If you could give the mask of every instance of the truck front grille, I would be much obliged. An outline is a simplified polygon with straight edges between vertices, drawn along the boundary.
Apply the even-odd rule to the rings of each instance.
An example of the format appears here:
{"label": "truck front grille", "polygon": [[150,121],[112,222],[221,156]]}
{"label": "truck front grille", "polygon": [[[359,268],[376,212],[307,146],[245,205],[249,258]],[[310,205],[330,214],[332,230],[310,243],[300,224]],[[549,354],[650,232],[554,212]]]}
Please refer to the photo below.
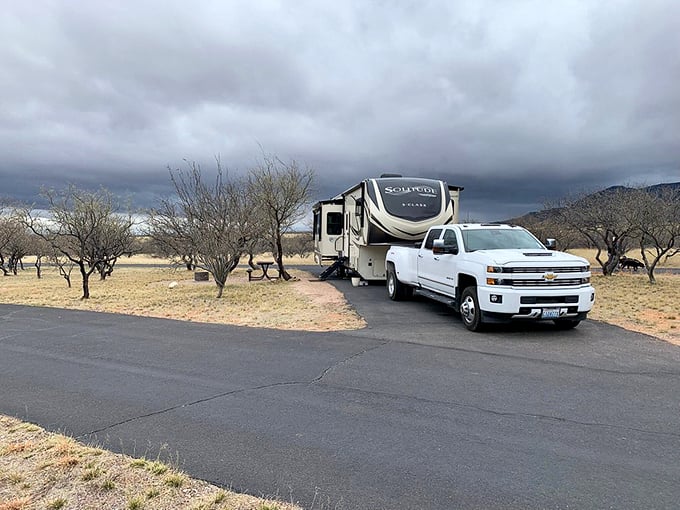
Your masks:
{"label": "truck front grille", "polygon": [[589,271],[587,267],[583,266],[555,267],[549,267],[502,267],[502,273],[547,273],[551,272],[556,273],[576,273]]}
{"label": "truck front grille", "polygon": [[582,285],[584,283],[582,278],[566,278],[562,279],[559,278],[549,281],[542,279],[503,279],[501,284],[517,287],[549,287],[572,286]]}

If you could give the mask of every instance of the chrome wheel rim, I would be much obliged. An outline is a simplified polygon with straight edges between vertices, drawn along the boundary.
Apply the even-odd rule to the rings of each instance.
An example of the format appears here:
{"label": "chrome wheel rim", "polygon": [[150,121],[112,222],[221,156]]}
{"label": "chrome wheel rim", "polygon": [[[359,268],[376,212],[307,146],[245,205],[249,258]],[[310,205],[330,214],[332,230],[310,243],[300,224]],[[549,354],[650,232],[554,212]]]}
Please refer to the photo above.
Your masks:
{"label": "chrome wheel rim", "polygon": [[394,295],[395,287],[394,277],[390,274],[387,281],[388,291],[389,295],[392,296]]}
{"label": "chrome wheel rim", "polygon": [[469,324],[473,322],[475,318],[476,312],[475,305],[474,301],[471,296],[466,296],[461,305],[460,310],[461,315],[464,321]]}

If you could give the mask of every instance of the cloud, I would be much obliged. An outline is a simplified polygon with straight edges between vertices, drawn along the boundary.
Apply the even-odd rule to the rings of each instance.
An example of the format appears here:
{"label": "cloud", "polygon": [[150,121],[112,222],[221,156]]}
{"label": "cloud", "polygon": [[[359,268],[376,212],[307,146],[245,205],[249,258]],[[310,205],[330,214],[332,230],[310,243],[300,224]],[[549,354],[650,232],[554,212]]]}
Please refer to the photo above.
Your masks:
{"label": "cloud", "polygon": [[229,168],[242,171],[256,163],[261,150],[306,163],[317,170],[319,198],[327,198],[364,178],[386,172],[438,177],[465,187],[461,210],[481,219],[499,219],[540,207],[543,194],[567,193],[572,188],[601,187],[633,181],[644,175],[654,182],[680,181],[680,156],[677,151],[680,122],[680,54],[676,51],[680,29],[680,5],[673,1],[561,2],[316,2],[172,2],[144,1],[131,3],[44,1],[10,3],[0,23],[5,42],[0,52],[0,108],[1,194],[35,198],[39,186],[73,182],[131,194],[140,205],[171,191],[166,166],[180,167],[186,157],[210,168],[217,153]]}

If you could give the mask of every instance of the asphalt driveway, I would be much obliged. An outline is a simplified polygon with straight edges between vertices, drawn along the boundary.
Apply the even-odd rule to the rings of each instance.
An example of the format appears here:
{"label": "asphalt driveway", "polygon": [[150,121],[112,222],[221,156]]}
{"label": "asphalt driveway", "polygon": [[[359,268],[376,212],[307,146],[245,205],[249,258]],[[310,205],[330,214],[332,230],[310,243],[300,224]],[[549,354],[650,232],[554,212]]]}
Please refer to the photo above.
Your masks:
{"label": "asphalt driveway", "polygon": [[588,320],[574,331],[556,331],[547,326],[497,328],[484,334],[469,333],[447,307],[426,301],[390,302],[381,286],[353,287],[346,281],[335,282],[370,325],[361,331],[319,334],[212,325],[84,312],[0,305],[0,411],[128,454],[180,458],[182,468],[194,476],[258,495],[278,496],[314,508],[676,508],[680,498],[680,349],[646,336]]}

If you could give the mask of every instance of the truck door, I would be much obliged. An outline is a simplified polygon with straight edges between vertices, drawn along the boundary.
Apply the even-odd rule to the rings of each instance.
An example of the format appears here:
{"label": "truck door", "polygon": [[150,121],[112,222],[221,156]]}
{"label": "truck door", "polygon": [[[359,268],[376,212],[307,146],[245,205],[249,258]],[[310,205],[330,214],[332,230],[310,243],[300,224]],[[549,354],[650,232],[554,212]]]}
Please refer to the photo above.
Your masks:
{"label": "truck door", "polygon": [[417,267],[418,283],[424,288],[436,291],[440,291],[437,284],[439,278],[438,273],[439,269],[438,264],[440,257],[439,255],[434,255],[432,251],[432,247],[434,240],[439,238],[443,229],[431,229],[428,234],[422,247],[419,249],[417,257]]}

